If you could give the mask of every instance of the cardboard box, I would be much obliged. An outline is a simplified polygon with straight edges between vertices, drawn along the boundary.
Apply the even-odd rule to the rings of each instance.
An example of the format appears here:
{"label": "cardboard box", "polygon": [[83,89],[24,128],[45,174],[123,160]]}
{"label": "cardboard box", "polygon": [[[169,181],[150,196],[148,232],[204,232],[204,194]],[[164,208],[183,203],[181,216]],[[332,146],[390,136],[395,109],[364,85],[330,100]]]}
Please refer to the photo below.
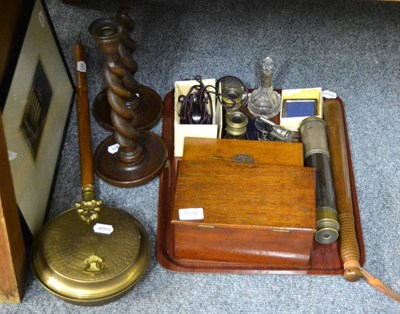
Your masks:
{"label": "cardboard box", "polygon": [[[223,114],[221,105],[217,104],[215,94],[212,95],[212,101],[213,111],[215,114],[213,117],[212,124],[180,124],[179,113],[181,106],[180,102],[178,100],[180,95],[187,95],[191,87],[200,84],[194,80],[187,81],[176,81],[174,87],[174,157],[182,157],[183,153],[184,138],[187,137],[214,138],[220,138],[222,130],[222,118]],[[203,82],[205,86],[210,85],[215,87],[216,79],[204,79]],[[215,91],[214,87],[209,90]]]}
{"label": "cardboard box", "polygon": [[291,89],[282,90],[281,104],[280,119],[280,126],[293,131],[298,131],[300,125],[302,121],[311,115],[300,115],[296,114],[296,116],[288,117],[285,115],[285,111],[283,107],[286,100],[311,100],[315,99],[317,101],[316,108],[316,112],[312,115],[322,118],[323,116],[323,111],[322,106],[323,104],[322,89],[318,87],[316,88]]}

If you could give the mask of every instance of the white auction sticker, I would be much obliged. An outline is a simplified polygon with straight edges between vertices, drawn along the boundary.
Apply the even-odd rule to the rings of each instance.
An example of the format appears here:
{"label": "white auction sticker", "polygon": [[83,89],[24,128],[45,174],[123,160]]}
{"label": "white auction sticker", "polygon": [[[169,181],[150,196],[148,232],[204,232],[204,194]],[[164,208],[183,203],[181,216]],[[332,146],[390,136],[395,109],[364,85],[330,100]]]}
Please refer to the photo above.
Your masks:
{"label": "white auction sticker", "polygon": [[182,209],[179,209],[178,214],[179,212],[179,219],[182,220],[202,220],[204,219],[204,215],[203,208],[186,208]]}
{"label": "white auction sticker", "polygon": [[80,73],[81,72],[85,73],[87,71],[86,64],[84,61],[78,61],[77,64],[77,69]]}
{"label": "white auction sticker", "polygon": [[9,161],[15,160],[17,157],[17,153],[12,151],[9,151],[8,149],[8,157]]}
{"label": "white auction sticker", "polygon": [[93,229],[96,234],[97,233],[110,235],[114,230],[112,225],[97,223],[93,226]]}
{"label": "white auction sticker", "polygon": [[118,152],[120,145],[117,143],[113,145],[110,145],[108,148],[108,152],[111,154],[116,154],[114,153]]}
{"label": "white auction sticker", "polygon": [[337,98],[337,94],[335,92],[327,90],[323,90],[322,92],[322,96],[327,99],[333,99]]}

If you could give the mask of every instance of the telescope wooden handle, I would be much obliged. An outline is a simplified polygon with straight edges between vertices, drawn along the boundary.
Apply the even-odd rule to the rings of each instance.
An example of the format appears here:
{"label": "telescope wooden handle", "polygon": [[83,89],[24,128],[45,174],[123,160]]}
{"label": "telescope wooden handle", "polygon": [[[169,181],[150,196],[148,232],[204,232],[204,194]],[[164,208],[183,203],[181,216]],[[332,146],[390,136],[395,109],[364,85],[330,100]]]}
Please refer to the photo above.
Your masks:
{"label": "telescope wooden handle", "polygon": [[86,68],[85,57],[85,51],[84,47],[79,40],[74,47],[74,52],[75,70],[77,103],[78,121],[78,130],[81,166],[81,181],[82,187],[92,186],[94,181],[93,168],[93,163],[91,143],[90,121],[88,93]]}
{"label": "telescope wooden handle", "polygon": [[332,174],[333,174],[339,222],[341,227],[340,232],[341,255],[344,266],[344,277],[349,281],[356,281],[362,277],[361,268],[359,261],[360,255],[359,248],[356,236],[354,217],[353,213],[352,196],[349,169],[349,163],[346,146],[344,119],[341,106],[338,100],[334,99],[330,99],[324,101],[324,118],[327,124],[327,128],[329,148],[331,159]]}

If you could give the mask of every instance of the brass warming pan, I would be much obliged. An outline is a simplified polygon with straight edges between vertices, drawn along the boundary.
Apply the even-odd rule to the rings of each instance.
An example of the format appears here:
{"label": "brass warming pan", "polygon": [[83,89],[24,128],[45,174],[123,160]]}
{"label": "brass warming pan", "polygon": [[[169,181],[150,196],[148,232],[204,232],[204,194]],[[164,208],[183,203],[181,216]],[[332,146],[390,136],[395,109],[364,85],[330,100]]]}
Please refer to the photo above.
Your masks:
{"label": "brass warming pan", "polygon": [[109,302],[122,295],[135,285],[148,267],[150,255],[150,248],[148,236],[144,228],[137,219],[122,210],[103,206],[102,202],[94,199],[93,176],[91,149],[89,115],[85,67],[83,63],[84,48],[79,42],[74,49],[74,53],[77,65],[76,77],[77,83],[77,96],[79,139],[80,148],[83,201],[76,204],[76,208],[67,211],[50,220],[35,239],[33,246],[32,268],[34,273],[43,286],[62,299],[80,305],[97,305]]}
{"label": "brass warming pan", "polygon": [[[102,206],[99,214],[99,218],[95,221],[87,223],[80,218],[76,209],[69,210],[49,221],[35,241],[33,261],[33,269],[35,274],[44,287],[59,297],[70,302],[83,305],[96,305],[106,303],[115,299],[131,289],[147,268],[150,252],[146,232],[137,220],[123,211]],[[111,234],[94,232],[94,225],[102,232],[108,232],[113,229]]]}

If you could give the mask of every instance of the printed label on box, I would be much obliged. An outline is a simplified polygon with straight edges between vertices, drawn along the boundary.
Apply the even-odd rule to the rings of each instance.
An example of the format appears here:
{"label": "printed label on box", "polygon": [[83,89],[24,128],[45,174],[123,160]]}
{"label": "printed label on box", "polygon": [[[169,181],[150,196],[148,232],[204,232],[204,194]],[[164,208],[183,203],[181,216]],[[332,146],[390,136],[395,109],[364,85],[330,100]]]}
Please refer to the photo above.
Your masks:
{"label": "printed label on box", "polygon": [[203,208],[186,208],[182,209],[179,209],[178,214],[179,212],[179,219],[182,220],[203,220],[204,218],[204,213]]}

